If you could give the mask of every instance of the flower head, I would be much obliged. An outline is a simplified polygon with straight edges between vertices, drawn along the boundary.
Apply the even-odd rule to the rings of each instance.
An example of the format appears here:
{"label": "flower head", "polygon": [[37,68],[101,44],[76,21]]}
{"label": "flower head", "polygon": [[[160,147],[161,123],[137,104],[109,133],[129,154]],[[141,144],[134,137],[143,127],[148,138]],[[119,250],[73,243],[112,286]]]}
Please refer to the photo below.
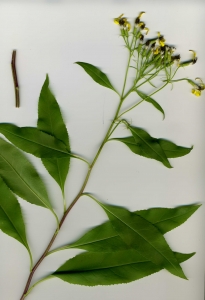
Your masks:
{"label": "flower head", "polygon": [[137,18],[136,17],[135,23],[136,25],[140,24],[140,20],[141,16],[146,12],[141,12]]}
{"label": "flower head", "polygon": [[114,19],[114,23],[117,25],[119,25],[123,27],[123,28],[128,30],[128,32],[131,28],[131,27],[130,23],[126,20],[128,19],[122,16],[125,14],[121,14],[120,16]]}
{"label": "flower head", "polygon": [[153,52],[155,56],[156,55],[159,54],[161,52],[161,48],[160,47],[156,47]]}
{"label": "flower head", "polygon": [[120,16],[114,19],[114,23],[117,25],[119,25],[119,22],[124,14],[121,14]]}
{"label": "flower head", "polygon": [[196,96],[198,97],[201,96],[201,91],[205,89],[205,85],[201,79],[200,78],[196,78],[195,80],[199,80],[201,82],[196,84],[192,80],[188,80],[189,83],[193,86],[195,87],[192,89],[192,93]]}
{"label": "flower head", "polygon": [[192,52],[193,52],[193,56],[192,59],[181,63],[180,66],[180,67],[184,67],[195,64],[196,63],[198,58],[197,59],[196,52],[193,50],[188,50]]}
{"label": "flower head", "polygon": [[165,45],[165,41],[166,41],[162,35],[161,36],[160,32],[158,32],[158,41],[160,45],[160,46],[164,47]]}

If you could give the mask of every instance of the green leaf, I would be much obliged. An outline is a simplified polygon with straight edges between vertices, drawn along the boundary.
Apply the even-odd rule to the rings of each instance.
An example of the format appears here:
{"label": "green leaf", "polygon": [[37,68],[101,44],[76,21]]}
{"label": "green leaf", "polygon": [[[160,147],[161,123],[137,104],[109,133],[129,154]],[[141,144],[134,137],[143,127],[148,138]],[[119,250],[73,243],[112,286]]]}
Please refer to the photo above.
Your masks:
{"label": "green leaf", "polygon": [[33,166],[25,156],[16,148],[11,144],[7,142],[0,138],[0,175],[3,179],[9,188],[16,194],[30,203],[50,209],[57,219],[56,215],[52,208],[52,207],[48,198],[47,192],[43,182],[36,171]]}
{"label": "green leaf", "polygon": [[32,263],[32,257],[30,249],[27,241],[24,222],[23,219],[20,206],[16,198],[4,182],[0,176],[0,229],[6,234],[10,236],[18,241],[25,246],[29,253],[31,261]]}
{"label": "green leaf", "polygon": [[149,222],[143,218],[125,209],[125,208],[103,204],[98,201],[96,202],[104,209],[110,220],[113,226],[119,235],[126,244],[132,248],[136,250],[148,260],[152,262],[157,265],[162,266],[166,269],[171,273],[179,277],[186,279],[186,277],[183,272],[166,241],[160,231],[153,225]]}
{"label": "green leaf", "polygon": [[121,250],[129,249],[129,246],[126,245],[118,234],[113,227],[110,221],[109,221],[90,230],[86,233],[79,239],[75,242],[69,245],[54,250],[54,252],[56,251],[73,248],[77,248],[86,250],[94,252],[113,252]]}
{"label": "green leaf", "polygon": [[[91,252],[83,253],[69,260],[65,263],[51,275],[69,283],[83,285],[87,286],[106,285],[125,283],[131,282],[160,271],[164,267],[158,266],[151,262],[147,260],[136,251],[134,250],[129,250],[123,251],[109,253]],[[189,254],[173,253],[173,255],[177,261],[178,264],[190,258],[194,253]]]}
{"label": "green leaf", "polygon": [[83,62],[76,62],[76,64],[80,65],[85,71],[85,72],[91,76],[94,81],[103,86],[107,88],[109,88],[113,90],[114,91],[116,91],[110,82],[106,74],[102,72],[99,68],[96,67],[91,64]]}
{"label": "green leaf", "polygon": [[129,125],[128,129],[129,128],[132,134],[132,137],[120,138],[115,138],[112,140],[116,140],[122,142],[128,146],[132,152],[141,156],[149,158],[154,159],[163,163],[166,167],[171,168],[172,168],[162,148],[159,144],[157,139],[150,136],[145,130],[141,129],[142,128],[133,127]]}
{"label": "green leaf", "polygon": [[26,152],[30,153],[37,157],[44,158],[58,158],[65,157],[70,155],[64,143],[50,135],[43,132],[36,128],[28,127],[22,127],[22,128],[12,124],[0,123],[0,132],[11,142],[16,146],[22,150]]}
{"label": "green leaf", "polygon": [[161,147],[163,150],[167,158],[175,158],[183,156],[189,154],[193,148],[194,147],[189,148],[178,146],[172,142],[164,139],[158,139],[158,142]]}
{"label": "green leaf", "polygon": [[[189,148],[180,146],[178,146],[172,142],[167,140],[161,139],[155,139],[155,140],[160,146],[164,153],[167,158],[175,158],[183,156],[189,154],[193,148],[194,147]],[[141,153],[139,147],[141,146],[138,144],[136,144],[136,141],[134,137],[132,136],[128,137],[122,138],[114,138],[111,140],[116,140],[122,142],[127,146],[131,149],[130,150],[136,154],[142,155],[139,153]]]}
{"label": "green leaf", "polygon": [[145,101],[150,103],[158,110],[163,114],[163,119],[165,118],[165,114],[164,111],[160,105],[152,98],[142,92],[138,90],[135,90],[140,97]]}
{"label": "green leaf", "polygon": [[[50,252],[50,253],[67,249],[74,248],[84,249],[85,250],[95,252],[112,252],[121,250],[130,249],[123,241],[111,224],[112,222],[108,221],[94,228],[93,228],[87,232],[79,239],[71,244],[58,248]],[[147,210],[143,210],[132,212],[137,215],[141,216],[152,224],[163,234],[174,229],[179,226],[187,220],[201,205],[187,205],[185,206],[181,206],[174,208],[151,208]]]}
{"label": "green leaf", "polygon": [[153,208],[146,210],[136,211],[135,213],[139,215],[144,218],[151,223],[163,234],[164,234],[169,231],[170,231],[179,226],[187,220],[201,205],[184,205],[186,206],[181,206],[174,208]]}
{"label": "green leaf", "polygon": [[[62,141],[66,146],[68,152],[71,152],[70,148],[69,139],[68,133],[64,122],[61,113],[59,106],[54,96],[49,88],[49,77],[47,76],[42,88],[39,99],[38,108],[38,121],[37,125],[38,129],[47,133],[53,136],[57,139]],[[67,157],[61,158],[46,159],[42,159],[43,164],[49,173],[59,185],[64,194],[64,187],[66,178],[68,173],[70,162],[70,158],[68,155]]]}

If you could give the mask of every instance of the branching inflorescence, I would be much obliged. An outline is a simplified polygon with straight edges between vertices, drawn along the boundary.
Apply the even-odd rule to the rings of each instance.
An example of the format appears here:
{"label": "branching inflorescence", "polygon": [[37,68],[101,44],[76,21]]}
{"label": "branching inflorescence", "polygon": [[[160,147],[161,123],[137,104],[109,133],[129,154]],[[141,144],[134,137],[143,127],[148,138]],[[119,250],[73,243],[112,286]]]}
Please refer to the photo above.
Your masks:
{"label": "branching inflorescence", "polygon": [[[139,279],[165,269],[172,274],[182,278],[186,278],[180,264],[190,258],[195,253],[187,254],[172,251],[164,237],[164,234],[182,224],[197,210],[200,205],[188,205],[175,208],[154,208],[132,212],[122,207],[109,205],[101,202],[91,193],[86,192],[86,186],[96,162],[100,155],[106,143],[111,140],[124,143],[133,153],[160,162],[167,168],[172,168],[168,158],[177,158],[188,154],[193,148],[179,146],[166,139],[153,137],[143,129],[132,125],[125,119],[124,115],[144,101],[149,103],[164,115],[164,109],[151,97],[169,84],[185,80],[193,86],[192,93],[199,97],[205,86],[201,79],[196,78],[197,82],[187,78],[173,79],[180,68],[196,63],[197,59],[195,51],[192,50],[192,58],[188,61],[182,62],[179,54],[174,55],[175,48],[166,44],[165,38],[159,33],[157,37],[152,39],[145,39],[144,33],[147,37],[149,30],[141,19],[143,12],[136,18],[132,32],[131,26],[127,19],[121,15],[113,21],[118,25],[128,51],[128,61],[121,93],[115,89],[105,73],[93,65],[83,62],[77,62],[97,83],[119,94],[119,102],[112,121],[93,160],[89,162],[71,152],[68,133],[57,102],[49,88],[49,80],[48,75],[42,88],[39,100],[37,127],[20,127],[7,123],[0,123],[0,132],[11,142],[9,143],[0,138],[0,189],[2,197],[0,201],[0,228],[25,246],[29,252],[31,263],[31,270],[21,298],[23,300],[39,282],[53,278],[59,278],[69,283],[93,286],[126,283]],[[73,206],[83,196],[88,196],[98,204],[107,213],[108,221],[92,229],[75,242],[56,249],[50,250],[61,227]],[[42,255],[33,267],[32,252],[29,247],[26,238],[25,227],[20,207],[15,195],[33,204],[41,206],[50,210],[57,220],[57,228],[49,244]],[[28,159],[21,151],[32,154],[41,159],[43,164],[49,173],[62,189],[64,213],[60,221],[52,207],[43,182]],[[59,251],[71,248],[79,248],[87,251],[67,261],[52,274],[31,285],[32,277],[46,256]],[[71,158],[80,159],[89,165],[84,182],[76,196],[68,207],[65,200],[64,187],[69,168]],[[129,108],[123,111],[121,106],[125,100],[132,92],[139,96],[137,102]],[[112,138],[112,134],[120,124],[125,124],[129,136],[121,138]],[[127,78],[130,68],[134,68],[136,73],[132,86],[126,92],[127,84]],[[149,84],[155,89],[148,95],[140,90],[141,86]],[[156,85],[152,82],[159,74],[164,76],[161,82]],[[19,168],[24,171],[19,173]]]}

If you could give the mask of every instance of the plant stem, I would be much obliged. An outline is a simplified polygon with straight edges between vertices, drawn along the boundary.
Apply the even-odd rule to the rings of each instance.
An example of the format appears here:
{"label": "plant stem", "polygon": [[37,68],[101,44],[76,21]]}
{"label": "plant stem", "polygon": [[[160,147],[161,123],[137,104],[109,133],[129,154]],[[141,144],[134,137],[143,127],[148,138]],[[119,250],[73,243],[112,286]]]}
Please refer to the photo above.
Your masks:
{"label": "plant stem", "polygon": [[20,106],[20,105],[19,88],[17,75],[16,68],[16,50],[13,50],[12,55],[11,65],[13,78],[14,83],[15,95],[15,99],[16,107],[19,108]]}
{"label": "plant stem", "polygon": [[120,102],[119,103],[112,122],[111,123],[105,136],[91,164],[90,165],[84,181],[82,186],[79,192],[65,212],[60,222],[59,226],[56,230],[48,245],[46,249],[31,271],[29,276],[27,282],[20,300],[24,300],[28,294],[29,288],[34,274],[37,269],[41,263],[47,255],[61,228],[66,218],[70,211],[82,195],[89,179],[93,168],[103,148],[109,137],[111,131],[113,132],[112,130],[115,123],[118,117],[121,106],[124,99],[125,99],[124,94],[127,78],[131,56],[132,56],[131,51],[129,51],[129,55],[128,62],[126,70],[125,75],[122,91],[120,98]]}
{"label": "plant stem", "polygon": [[150,97],[157,93],[161,90],[167,85],[168,85],[168,82],[166,83],[161,87],[149,95],[144,99],[141,100],[133,106],[121,113],[118,118],[119,118],[123,115],[131,110],[136,107],[144,101],[149,97]]}

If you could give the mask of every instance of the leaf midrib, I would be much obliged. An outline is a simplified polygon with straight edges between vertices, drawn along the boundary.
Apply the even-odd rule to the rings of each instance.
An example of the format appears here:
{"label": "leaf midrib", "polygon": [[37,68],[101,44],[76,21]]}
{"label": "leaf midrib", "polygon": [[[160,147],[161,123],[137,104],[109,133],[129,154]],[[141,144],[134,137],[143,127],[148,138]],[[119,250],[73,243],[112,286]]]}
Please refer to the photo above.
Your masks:
{"label": "leaf midrib", "polygon": [[142,98],[143,98],[143,100],[148,102],[152,104],[156,107],[157,105],[157,109],[160,110],[163,115],[165,115],[164,111],[160,105],[159,103],[149,96],[146,95],[142,93],[142,96],[141,94],[140,96],[141,92],[138,92],[137,90],[138,95]]}
{"label": "leaf midrib", "polygon": [[[140,236],[149,244],[159,253],[164,257],[166,261],[167,261],[178,271],[173,263],[166,258],[163,254],[164,253],[162,253],[153,246],[155,245],[152,245],[149,241],[145,240],[147,239],[145,238],[137,232],[131,227],[119,218],[114,214],[107,209],[105,208],[107,210],[115,217],[128,227],[135,232]],[[100,204],[104,207],[102,204],[102,203]]]}
{"label": "leaf midrib", "polygon": [[[91,73],[95,73],[93,74],[100,79],[107,85],[109,85],[109,86],[112,90],[113,88],[111,84],[108,79],[109,78],[105,78],[109,81],[107,82],[101,77],[97,74],[90,68],[89,64],[86,64],[87,68],[89,69]],[[106,76],[103,72],[98,69],[102,74]]]}
{"label": "leaf midrib", "polygon": [[12,226],[18,234],[18,236],[19,236],[21,240],[23,245],[27,248],[27,241],[24,241],[24,237],[23,239],[22,236],[20,234],[18,230],[14,225],[12,221],[7,213],[2,206],[2,204],[1,206],[0,204],[1,208],[9,220]]}
{"label": "leaf midrib", "polygon": [[[163,151],[167,151],[167,152],[177,152],[177,151],[180,151],[180,149],[177,149],[177,150],[170,150],[170,149],[165,149],[165,148],[163,148]],[[182,147],[183,149],[181,151],[185,151],[183,150],[184,148]],[[185,148],[186,149],[189,150],[189,148]],[[186,150],[185,150],[186,151]]]}
{"label": "leaf midrib", "polygon": [[[152,224],[155,224],[167,221],[167,220],[171,220],[177,218],[178,218],[185,215],[189,213],[190,212],[186,212],[186,213],[181,214],[178,216],[172,217],[165,219],[160,220],[162,221],[158,221]],[[194,210],[193,208],[191,211]]]}
{"label": "leaf midrib", "polygon": [[9,162],[8,160],[7,162],[7,159],[3,157],[1,153],[0,152],[0,156],[1,156],[3,160],[5,160],[14,172],[15,173],[16,173],[23,182],[32,193],[44,204],[47,208],[51,210],[51,208],[46,204],[48,203],[44,203],[44,201],[38,196],[39,195],[35,193],[26,182],[20,175],[17,171]]}
{"label": "leaf midrib", "polygon": [[[161,147],[163,151],[171,152],[175,152],[180,151],[180,150],[177,149],[177,150],[164,149],[164,146],[163,148]],[[134,143],[130,142],[126,142],[126,144],[131,144],[129,145],[138,146]],[[184,148],[188,150],[190,149],[188,148]],[[130,137],[133,138],[134,140],[134,137]],[[160,143],[159,145],[161,146]],[[182,151],[183,151],[182,149],[181,152]]]}
{"label": "leaf midrib", "polygon": [[69,153],[62,150],[60,150],[47,146],[46,146],[35,141],[30,140],[27,138],[23,138],[25,137],[20,136],[17,134],[15,134],[5,129],[0,129],[7,132],[12,135],[17,136],[17,137],[30,142],[41,146],[45,148],[46,148],[59,152],[67,154],[69,157]]}
{"label": "leaf midrib", "polygon": [[[149,148],[156,153],[158,157],[159,157],[164,161],[168,162],[168,160],[167,160],[160,155],[155,151],[156,150],[152,148],[143,138],[132,129],[131,128],[129,129],[135,133],[133,134],[136,134]],[[135,138],[133,135],[134,139],[135,139]],[[158,144],[160,147],[161,147],[160,145]],[[163,152],[163,149],[161,148],[162,150]]]}
{"label": "leaf midrib", "polygon": [[[69,271],[59,271],[59,273],[74,272],[72,273],[82,272],[86,272],[90,271],[91,272],[95,270],[111,269],[114,268],[121,267],[129,265],[137,264],[140,263],[149,262],[153,263],[149,260],[142,260],[144,261],[139,261],[135,262],[120,264],[112,266],[102,267],[98,268],[100,267],[96,268],[98,267],[92,269],[78,270],[74,271],[76,270],[71,271],[73,270]],[[57,274],[57,271],[56,272]]]}
{"label": "leaf midrib", "polygon": [[[72,248],[70,247],[74,248],[78,246],[88,245],[94,243],[110,239],[114,237],[121,237],[118,235],[115,235],[105,238],[100,239],[92,241],[93,242],[89,242],[82,244],[84,243],[78,244],[74,244],[68,245],[68,247]],[[73,245],[75,246],[72,246]]]}

